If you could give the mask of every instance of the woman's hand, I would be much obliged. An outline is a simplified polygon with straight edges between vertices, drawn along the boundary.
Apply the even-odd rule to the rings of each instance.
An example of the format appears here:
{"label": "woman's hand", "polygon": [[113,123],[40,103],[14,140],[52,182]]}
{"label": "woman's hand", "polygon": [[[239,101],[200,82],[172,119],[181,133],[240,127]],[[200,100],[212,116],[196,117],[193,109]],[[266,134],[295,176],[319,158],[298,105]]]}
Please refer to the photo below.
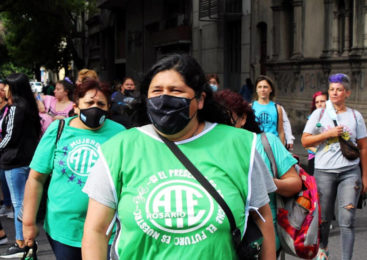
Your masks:
{"label": "woman's hand", "polygon": [[314,135],[306,132],[303,133],[301,140],[302,144],[305,148],[308,147],[317,146],[326,140],[333,137],[337,137],[341,135],[343,132],[343,126],[337,126],[335,127],[330,129],[326,131],[319,134]]}
{"label": "woman's hand", "polygon": [[362,193],[367,193],[367,176],[362,176],[362,192],[360,193],[364,194]]}
{"label": "woman's hand", "polygon": [[330,137],[329,138],[333,137],[337,137],[341,135],[343,132],[343,126],[337,126],[333,128],[332,128],[327,131],[326,130],[326,134]]}
{"label": "woman's hand", "polygon": [[25,245],[25,246],[32,247],[34,243],[35,239],[38,235],[39,234],[39,230],[37,224],[33,223],[34,224],[27,225],[23,225],[23,234]]}

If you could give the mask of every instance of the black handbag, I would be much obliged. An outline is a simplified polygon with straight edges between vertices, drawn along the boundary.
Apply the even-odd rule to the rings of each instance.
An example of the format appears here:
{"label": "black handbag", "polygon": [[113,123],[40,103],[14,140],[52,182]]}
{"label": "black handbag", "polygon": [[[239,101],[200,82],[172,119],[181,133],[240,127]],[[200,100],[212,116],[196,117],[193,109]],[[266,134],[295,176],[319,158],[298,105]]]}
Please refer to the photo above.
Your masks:
{"label": "black handbag", "polygon": [[248,216],[247,223],[247,227],[243,239],[241,239],[241,232],[236,226],[235,220],[232,212],[222,197],[210,183],[173,142],[158,134],[163,141],[180,161],[190,172],[195,178],[208,192],[218,203],[223,210],[227,216],[230,223],[231,231],[234,244],[237,255],[240,260],[252,260],[259,259],[259,257],[263,240],[263,236],[259,228],[250,215]]}
{"label": "black handbag", "polygon": [[[349,160],[354,160],[360,157],[360,153],[358,148],[352,141],[343,139],[340,135],[338,138],[340,145],[340,147],[341,151],[344,157]],[[337,126],[337,123],[334,119],[333,121],[335,126]]]}

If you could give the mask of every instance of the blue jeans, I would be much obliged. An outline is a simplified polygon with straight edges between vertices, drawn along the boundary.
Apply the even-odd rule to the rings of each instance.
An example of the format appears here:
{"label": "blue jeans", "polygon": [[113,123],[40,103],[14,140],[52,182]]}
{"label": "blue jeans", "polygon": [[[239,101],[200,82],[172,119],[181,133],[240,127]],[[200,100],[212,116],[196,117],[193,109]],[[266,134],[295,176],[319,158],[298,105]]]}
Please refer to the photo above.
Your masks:
{"label": "blue jeans", "polygon": [[5,175],[5,170],[1,169],[0,170],[0,176],[1,188],[3,195],[3,201],[5,206],[7,207],[11,207],[12,205],[10,193],[7,183]]}
{"label": "blue jeans", "polygon": [[21,168],[16,168],[8,170],[5,170],[5,174],[11,197],[12,202],[14,209],[14,220],[15,226],[16,240],[23,240],[22,223],[16,218],[22,206],[24,195],[24,190],[25,186],[29,173],[29,167],[19,167]]}
{"label": "blue jeans", "polygon": [[328,244],[328,240],[330,228],[330,223],[334,213],[335,202],[337,198],[338,211],[338,215],[337,217],[341,233],[342,260],[347,260],[352,259],[355,235],[354,227],[356,211],[356,207],[362,187],[361,178],[361,172],[359,166],[352,169],[341,173],[324,172],[321,170],[315,169],[314,175],[317,183],[320,200],[322,222],[320,229],[320,248],[326,248]]}

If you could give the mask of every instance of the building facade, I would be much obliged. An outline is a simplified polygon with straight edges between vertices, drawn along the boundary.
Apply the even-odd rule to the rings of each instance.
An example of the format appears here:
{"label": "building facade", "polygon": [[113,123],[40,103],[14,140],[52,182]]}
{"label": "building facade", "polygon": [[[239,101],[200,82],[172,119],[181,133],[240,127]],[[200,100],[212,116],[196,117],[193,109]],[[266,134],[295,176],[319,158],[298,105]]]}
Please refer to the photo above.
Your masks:
{"label": "building facade", "polygon": [[352,83],[352,93],[348,100],[348,105],[362,112],[366,119],[367,113],[367,107],[364,101],[367,94],[366,88],[367,50],[367,1],[355,0],[294,0],[290,1],[280,0],[253,0],[251,11],[251,53],[250,62],[253,69],[252,75],[266,74],[274,78],[277,85],[277,102],[281,103],[286,109],[296,130],[302,130],[313,93],[319,90],[328,90],[327,78],[330,74],[341,72],[350,76]]}
{"label": "building facade", "polygon": [[327,89],[327,78],[331,73],[342,72],[348,74],[352,80],[352,94],[348,101],[350,106],[357,109],[367,116],[367,107],[363,102],[367,93],[365,89],[366,82],[367,48],[367,0],[153,0],[96,0],[101,13],[87,21],[88,29],[88,66],[98,71],[102,78],[107,80],[120,79],[127,75],[139,78],[160,56],[174,52],[182,52],[191,54],[199,61],[205,72],[218,74],[223,88],[228,88],[238,91],[247,78],[255,79],[259,74],[266,74],[274,78],[277,88],[277,102],[285,107],[291,120],[293,128],[297,131],[301,131],[308,116],[312,95],[315,91]]}

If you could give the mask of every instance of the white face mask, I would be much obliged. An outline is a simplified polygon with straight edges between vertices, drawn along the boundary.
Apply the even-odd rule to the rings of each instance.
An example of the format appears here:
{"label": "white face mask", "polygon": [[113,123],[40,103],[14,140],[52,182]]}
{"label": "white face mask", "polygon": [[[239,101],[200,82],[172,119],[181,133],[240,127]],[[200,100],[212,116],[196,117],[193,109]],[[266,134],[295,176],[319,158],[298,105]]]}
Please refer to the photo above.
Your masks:
{"label": "white face mask", "polygon": [[214,84],[210,84],[210,86],[213,92],[216,92],[218,90],[218,86]]}

